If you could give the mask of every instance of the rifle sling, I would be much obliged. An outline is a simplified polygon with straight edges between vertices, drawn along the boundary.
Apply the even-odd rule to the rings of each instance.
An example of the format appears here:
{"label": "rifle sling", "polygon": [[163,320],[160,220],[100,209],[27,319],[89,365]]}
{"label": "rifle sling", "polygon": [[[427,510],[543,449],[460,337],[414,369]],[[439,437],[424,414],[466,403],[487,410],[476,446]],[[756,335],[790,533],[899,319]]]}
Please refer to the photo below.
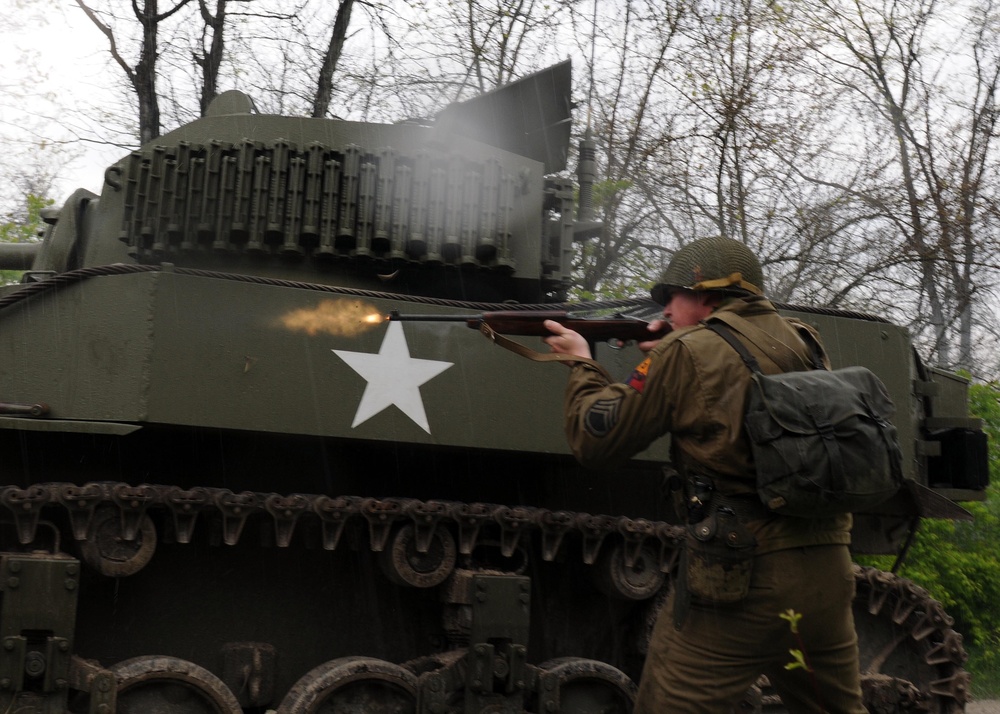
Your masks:
{"label": "rifle sling", "polygon": [[494,343],[528,359],[539,362],[564,362],[570,367],[577,363],[586,363],[597,370],[610,382],[614,381],[603,366],[595,360],[572,355],[557,353],[540,353],[497,332],[484,321],[480,325],[480,332]]}

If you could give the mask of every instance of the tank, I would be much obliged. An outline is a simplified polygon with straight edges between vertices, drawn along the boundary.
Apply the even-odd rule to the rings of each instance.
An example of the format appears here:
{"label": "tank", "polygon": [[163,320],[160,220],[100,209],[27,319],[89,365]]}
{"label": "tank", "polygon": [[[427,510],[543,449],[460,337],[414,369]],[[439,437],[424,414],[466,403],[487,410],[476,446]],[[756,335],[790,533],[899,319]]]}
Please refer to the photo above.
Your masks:
{"label": "tank", "polygon": [[[663,439],[615,472],[583,470],[569,453],[560,424],[565,368],[521,359],[469,329],[460,317],[498,309],[649,317],[656,307],[643,300],[566,304],[573,244],[600,228],[584,213],[574,216],[574,182],[565,178],[571,119],[569,62],[470,101],[450,106],[429,122],[387,125],[260,115],[242,93],[221,94],[204,117],[163,136],[108,167],[100,196],[80,189],[48,221],[45,239],[33,248],[0,247],[0,268],[29,268],[21,283],[0,290],[0,708],[22,712],[318,713],[629,712],[653,620],[668,591],[682,529],[673,523],[661,491],[669,446]],[[982,499],[986,483],[985,435],[967,410],[965,380],[920,363],[906,331],[874,316],[783,304],[780,309],[818,327],[836,366],[863,364],[882,376],[896,403],[907,485],[893,501],[855,518],[856,551],[902,554],[920,517],[964,518],[958,501]],[[959,711],[968,699],[963,646],[952,620],[928,593],[892,573],[858,567],[856,608],[866,698],[871,710]],[[611,340],[595,345],[597,358],[620,378],[641,359],[633,347]],[[748,708],[780,711],[780,702],[762,682],[747,694]],[[585,207],[593,175],[585,145],[578,192]],[[405,322],[384,319],[392,312],[460,319]],[[513,338],[537,349],[538,338]]]}

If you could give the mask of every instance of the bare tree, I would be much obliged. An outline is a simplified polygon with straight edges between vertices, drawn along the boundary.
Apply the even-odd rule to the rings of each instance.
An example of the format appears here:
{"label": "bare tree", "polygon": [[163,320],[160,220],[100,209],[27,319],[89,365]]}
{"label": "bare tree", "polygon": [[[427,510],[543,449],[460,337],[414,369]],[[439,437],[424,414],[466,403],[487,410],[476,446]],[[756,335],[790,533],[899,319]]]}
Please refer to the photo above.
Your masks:
{"label": "bare tree", "polygon": [[143,144],[159,136],[161,129],[159,96],[157,92],[157,61],[159,53],[158,34],[160,24],[186,6],[191,0],[177,0],[173,6],[163,12],[159,12],[159,0],[144,0],[141,8],[137,0],[132,1],[131,10],[141,29],[138,58],[134,65],[125,58],[120,49],[113,27],[82,0],[76,0],[77,4],[108,39],[110,52],[114,61],[124,72],[134,92],[138,104],[139,140]]}
{"label": "bare tree", "polygon": [[204,25],[201,33],[200,48],[193,53],[193,60],[201,70],[200,113],[205,116],[211,101],[218,93],[219,72],[224,58],[226,17],[228,0],[215,0],[214,13],[210,10],[207,0],[198,0],[199,12]]}
{"label": "bare tree", "polygon": [[558,42],[566,37],[566,28],[573,10],[582,0],[464,0],[452,3],[415,2],[405,16],[399,17],[400,45],[406,53],[385,70],[395,96],[419,114],[428,115],[451,102],[460,101],[496,88],[564,58]]}
{"label": "bare tree", "polygon": [[[325,4],[304,0],[294,5],[266,0],[178,0],[162,12],[157,0],[134,0],[127,9],[107,1],[98,6],[97,0],[76,0],[77,4],[107,38],[112,61],[123,72],[138,111],[138,138],[142,144],[160,135],[163,121],[161,106],[174,124],[205,114],[212,99],[221,91],[220,81],[228,81],[232,87],[264,88],[263,95],[284,78],[277,90],[280,95],[301,96],[315,117],[329,113],[335,76],[343,55],[355,0],[341,0],[331,24],[325,52],[318,54],[312,49],[316,27],[324,25]],[[130,52],[138,57],[134,62],[129,59]],[[273,72],[276,65],[287,72]]]}
{"label": "bare tree", "polygon": [[319,67],[311,116],[316,117],[323,117],[327,115],[332,97],[332,82],[342,54],[353,7],[355,0],[341,0],[334,20],[328,45]]}
{"label": "bare tree", "polygon": [[[642,281],[660,245],[657,237],[663,216],[657,204],[648,200],[649,163],[669,140],[673,123],[662,89],[670,67],[671,51],[678,35],[682,13],[660,3],[630,3],[610,10],[616,14],[609,17],[606,5],[590,18],[581,17],[579,24],[591,31],[578,33],[582,51],[591,56],[587,90],[592,99],[588,108],[588,128],[593,115],[593,136],[600,145],[603,181],[598,185],[594,203],[604,227],[600,234],[580,246],[577,263],[579,292],[583,297],[597,294],[618,295]],[[656,38],[649,44],[641,38]]]}
{"label": "bare tree", "polygon": [[[906,283],[914,296],[912,326],[918,335],[926,333],[929,353],[937,362],[954,367],[973,368],[974,300],[986,275],[982,270],[984,257],[995,254],[995,243],[988,242],[996,227],[982,209],[996,204],[995,173],[997,112],[994,103],[1000,67],[993,3],[982,4],[965,16],[966,24],[955,27],[934,2],[893,3],[884,7],[860,2],[850,6],[823,1],[814,7],[815,50],[825,61],[819,75],[846,90],[862,124],[857,129],[887,139],[880,159],[857,157],[869,170],[863,181],[852,185],[809,173],[810,180],[840,187],[845,198],[871,214],[864,224],[881,227],[899,259],[881,277]],[[946,72],[959,55],[959,43],[969,48],[963,73]],[[934,43],[949,26],[952,33],[947,49]]]}
{"label": "bare tree", "polygon": [[[693,237],[709,234],[727,235],[750,244],[765,260],[771,294],[780,299],[863,309],[889,315],[911,326],[932,360],[950,366],[975,367],[976,334],[990,334],[996,253],[996,110],[994,104],[998,63],[993,4],[977,4],[959,25],[932,2],[873,3],[828,1],[788,6],[745,0],[737,3],[697,2],[685,5],[671,35],[642,25],[654,15],[640,2],[629,2],[611,24],[617,28],[644,28],[628,46],[631,58],[661,59],[664,66],[632,64],[626,72],[598,72],[599,137],[606,141],[605,235],[581,249],[580,282],[585,294],[618,287],[624,274],[635,283],[652,280],[664,256]],[[624,98],[618,87],[634,75],[649,81],[649,91]],[[640,125],[633,141],[617,141],[616,127]],[[950,27],[949,45],[935,45],[931,40]],[[959,57],[962,75],[947,72]]]}
{"label": "bare tree", "polygon": [[[832,216],[830,197],[807,189],[788,164],[793,156],[808,160],[810,121],[806,116],[822,98],[810,97],[809,107],[788,100],[795,90],[794,69],[802,60],[802,50],[784,29],[787,18],[774,6],[749,0],[735,4],[691,3],[672,13],[655,4],[629,3],[612,26],[630,28],[636,40],[616,42],[623,59],[613,76],[605,69],[600,75],[598,108],[608,122],[599,126],[597,136],[610,137],[605,172],[620,189],[608,193],[604,213],[607,229],[597,244],[583,247],[583,285],[589,293],[610,280],[619,266],[633,276],[633,282],[651,283],[672,250],[703,235],[726,235],[747,243],[761,254],[774,277],[770,291],[781,299],[811,291],[814,281],[808,276],[822,265],[829,271],[844,264],[830,256],[831,245],[809,220]],[[641,92],[623,93],[621,87],[641,83]]]}

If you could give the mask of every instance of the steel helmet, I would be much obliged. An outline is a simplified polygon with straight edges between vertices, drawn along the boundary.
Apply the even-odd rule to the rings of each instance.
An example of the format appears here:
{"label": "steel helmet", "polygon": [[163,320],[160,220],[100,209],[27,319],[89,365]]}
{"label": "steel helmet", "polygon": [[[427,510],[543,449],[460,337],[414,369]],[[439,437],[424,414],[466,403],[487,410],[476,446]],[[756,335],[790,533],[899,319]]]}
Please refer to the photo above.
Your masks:
{"label": "steel helmet", "polygon": [[658,284],[651,289],[653,299],[660,304],[667,303],[671,289],[714,290],[737,295],[763,295],[764,281],[761,265],[755,254],[743,242],[723,237],[710,237],[692,241],[675,252]]}

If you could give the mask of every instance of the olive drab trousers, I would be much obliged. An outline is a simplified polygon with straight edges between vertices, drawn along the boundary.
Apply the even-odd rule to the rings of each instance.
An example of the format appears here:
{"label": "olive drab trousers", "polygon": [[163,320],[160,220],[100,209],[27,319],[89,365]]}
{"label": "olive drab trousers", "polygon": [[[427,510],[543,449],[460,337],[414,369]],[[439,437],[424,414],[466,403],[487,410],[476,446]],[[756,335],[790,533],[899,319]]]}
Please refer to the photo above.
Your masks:
{"label": "olive drab trousers", "polygon": [[[841,545],[818,545],[766,553],[755,558],[749,593],[743,601],[730,605],[710,605],[694,599],[680,629],[675,628],[672,593],[657,618],[640,683],[634,714],[728,714],[762,673],[767,676],[791,713],[864,714],[858,672],[858,644],[851,607],[855,586],[848,547]],[[785,665],[793,661],[792,649],[804,652],[811,671],[801,668],[785,669]],[[779,616],[789,610],[799,613],[798,636],[793,634],[789,622]]]}

